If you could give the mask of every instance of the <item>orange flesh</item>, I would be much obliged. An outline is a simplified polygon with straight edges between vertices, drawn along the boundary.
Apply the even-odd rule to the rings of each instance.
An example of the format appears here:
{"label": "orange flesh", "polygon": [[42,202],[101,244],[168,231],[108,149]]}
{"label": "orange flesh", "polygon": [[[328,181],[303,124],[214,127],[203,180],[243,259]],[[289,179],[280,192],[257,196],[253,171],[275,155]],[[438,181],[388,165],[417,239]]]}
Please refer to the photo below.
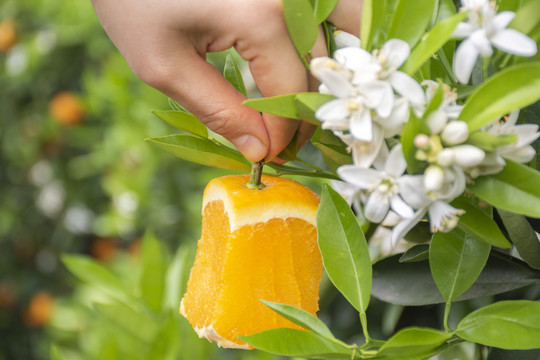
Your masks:
{"label": "orange flesh", "polygon": [[316,227],[302,219],[291,217],[285,218],[273,218],[265,222],[242,226],[231,233],[229,218],[222,200],[214,200],[207,203],[203,211],[203,225],[195,262],[191,272],[187,291],[182,301],[182,312],[194,328],[199,331],[211,326],[219,338],[244,347],[246,342],[238,340],[238,336],[253,334],[264,330],[281,327],[301,328],[280,316],[259,301],[266,300],[300,307],[314,315],[318,309],[318,291],[322,270],[322,263],[316,240]]}

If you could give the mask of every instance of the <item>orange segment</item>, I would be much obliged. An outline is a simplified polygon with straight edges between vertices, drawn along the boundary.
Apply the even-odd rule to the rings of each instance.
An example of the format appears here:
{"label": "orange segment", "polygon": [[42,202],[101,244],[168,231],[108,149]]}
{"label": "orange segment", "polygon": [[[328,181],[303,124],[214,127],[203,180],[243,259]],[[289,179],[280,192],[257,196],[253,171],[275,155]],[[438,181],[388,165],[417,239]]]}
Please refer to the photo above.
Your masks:
{"label": "orange segment", "polygon": [[322,263],[316,240],[315,218],[319,199],[311,190],[289,179],[263,176],[262,180],[266,187],[261,190],[252,190],[244,186],[249,180],[249,176],[228,176],[212,180],[206,188],[203,200],[203,228],[194,265],[191,272],[186,293],[182,300],[180,312],[185,316],[200,336],[216,342],[219,346],[249,349],[248,345],[236,337],[279,327],[301,328],[278,315],[259,301],[264,300],[293,305],[315,314],[318,309],[318,292],[322,269]]}

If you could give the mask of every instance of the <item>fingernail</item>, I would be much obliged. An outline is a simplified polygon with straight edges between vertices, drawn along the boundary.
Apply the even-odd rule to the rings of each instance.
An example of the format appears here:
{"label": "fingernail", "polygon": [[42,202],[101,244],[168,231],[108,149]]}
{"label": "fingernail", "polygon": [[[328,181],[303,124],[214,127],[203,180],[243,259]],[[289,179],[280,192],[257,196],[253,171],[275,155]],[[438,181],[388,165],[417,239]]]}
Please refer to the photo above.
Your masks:
{"label": "fingernail", "polygon": [[267,151],[267,147],[256,137],[252,135],[247,134],[241,136],[236,139],[235,145],[238,149],[248,160],[253,161],[260,161],[266,155]]}

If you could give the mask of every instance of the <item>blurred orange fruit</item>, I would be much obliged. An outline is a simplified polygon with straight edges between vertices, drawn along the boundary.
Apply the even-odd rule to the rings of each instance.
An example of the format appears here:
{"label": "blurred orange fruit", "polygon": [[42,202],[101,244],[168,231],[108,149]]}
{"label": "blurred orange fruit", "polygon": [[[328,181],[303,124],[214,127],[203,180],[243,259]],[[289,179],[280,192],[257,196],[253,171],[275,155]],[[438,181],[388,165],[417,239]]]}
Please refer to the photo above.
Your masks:
{"label": "blurred orange fruit", "polygon": [[58,123],[64,125],[71,125],[79,123],[82,121],[84,114],[82,103],[78,96],[70,92],[66,91],[57,94],[52,98],[49,104],[49,110],[52,118]]}
{"label": "blurred orange fruit", "polygon": [[114,239],[108,238],[96,238],[93,242],[91,246],[90,252],[92,256],[99,260],[106,262],[112,260],[117,254],[119,247],[118,243]]}
{"label": "blurred orange fruit", "polygon": [[15,45],[17,36],[15,26],[15,22],[11,19],[4,19],[0,24],[0,51],[5,52],[9,50]]}
{"label": "blurred orange fruit", "polygon": [[191,271],[186,292],[180,306],[180,313],[185,316],[200,337],[204,337],[223,347],[249,349],[249,345],[236,337],[280,327],[301,328],[277,314],[259,301],[264,300],[292,305],[303,309],[315,315],[318,309],[319,287],[322,271],[322,262],[316,239],[316,214],[319,201],[318,195],[302,185],[289,179],[269,176],[262,176],[262,183],[266,186],[261,190],[248,189],[245,185],[249,180],[249,175],[236,175],[218,178],[211,181],[205,189],[203,200],[202,234],[198,246],[195,262]]}
{"label": "blurred orange fruit", "polygon": [[36,292],[33,296],[23,314],[23,320],[28,326],[33,327],[42,327],[46,325],[49,321],[52,315],[54,302],[53,296],[47,292]]}

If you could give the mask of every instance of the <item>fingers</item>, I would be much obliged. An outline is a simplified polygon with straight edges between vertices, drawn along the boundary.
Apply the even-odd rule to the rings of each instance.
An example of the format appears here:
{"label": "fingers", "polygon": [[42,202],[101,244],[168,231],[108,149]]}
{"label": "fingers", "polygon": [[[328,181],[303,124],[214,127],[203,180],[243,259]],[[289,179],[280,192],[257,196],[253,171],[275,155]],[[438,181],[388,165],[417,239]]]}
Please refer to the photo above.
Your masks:
{"label": "fingers", "polygon": [[257,111],[241,104],[246,98],[234,89],[218,70],[195,53],[187,58],[184,50],[183,59],[176,64],[184,70],[168,73],[174,81],[161,85],[160,90],[181,103],[193,114],[213,131],[223,136],[228,140],[250,161],[259,161],[267,156],[270,146],[270,139],[263,119]]}
{"label": "fingers", "polygon": [[334,10],[328,18],[328,21],[335,25],[337,29],[343,30],[354,35],[359,36],[360,32],[360,24],[361,16],[362,12],[363,0],[340,0],[337,4]]}

